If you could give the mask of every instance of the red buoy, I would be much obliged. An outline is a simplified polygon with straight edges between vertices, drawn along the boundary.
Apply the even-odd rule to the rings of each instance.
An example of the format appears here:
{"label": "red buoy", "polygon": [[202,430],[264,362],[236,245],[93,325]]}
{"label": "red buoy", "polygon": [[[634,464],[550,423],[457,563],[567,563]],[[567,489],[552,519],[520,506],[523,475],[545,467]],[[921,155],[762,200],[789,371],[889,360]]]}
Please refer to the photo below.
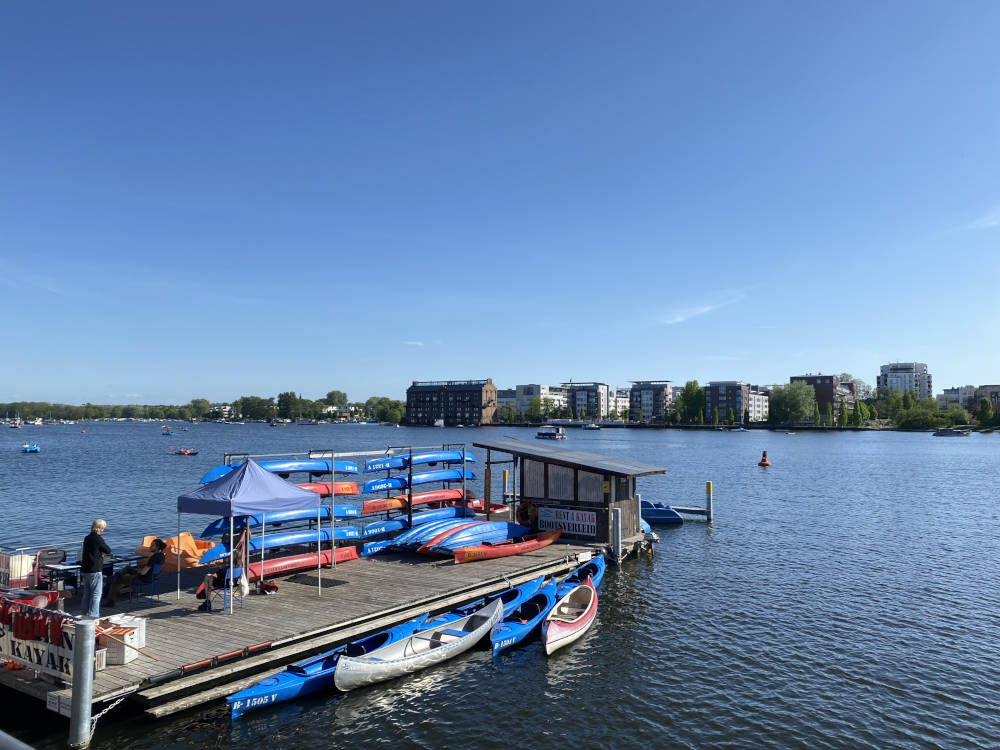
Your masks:
{"label": "red buoy", "polygon": [[761,460],[758,462],[758,466],[765,467],[771,466],[771,464],[767,457],[767,452],[768,451],[764,450]]}

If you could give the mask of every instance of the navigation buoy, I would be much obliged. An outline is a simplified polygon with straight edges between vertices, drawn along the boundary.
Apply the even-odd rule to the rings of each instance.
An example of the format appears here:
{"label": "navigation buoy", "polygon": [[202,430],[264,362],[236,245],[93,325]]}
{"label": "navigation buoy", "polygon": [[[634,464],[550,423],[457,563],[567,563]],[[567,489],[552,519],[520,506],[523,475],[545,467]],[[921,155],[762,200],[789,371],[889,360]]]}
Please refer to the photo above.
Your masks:
{"label": "navigation buoy", "polygon": [[86,429],[84,428],[82,429],[81,430],[81,434],[86,434]]}
{"label": "navigation buoy", "polygon": [[771,466],[771,464],[767,457],[767,452],[765,449],[762,453],[762,459],[758,462],[758,466],[765,467]]}

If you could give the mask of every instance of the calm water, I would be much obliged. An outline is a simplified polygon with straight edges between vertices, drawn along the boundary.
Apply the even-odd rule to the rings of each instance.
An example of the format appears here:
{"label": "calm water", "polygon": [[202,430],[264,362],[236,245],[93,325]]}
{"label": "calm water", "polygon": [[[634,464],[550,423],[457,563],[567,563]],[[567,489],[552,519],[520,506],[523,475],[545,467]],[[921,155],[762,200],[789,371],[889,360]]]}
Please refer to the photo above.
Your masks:
{"label": "calm water", "polygon": [[[565,445],[667,466],[668,475],[640,480],[644,497],[690,506],[702,503],[705,479],[714,481],[716,521],[663,530],[653,557],[629,562],[605,578],[598,623],[582,642],[547,659],[536,641],[493,660],[479,651],[426,673],[343,696],[329,694],[251,715],[233,724],[219,703],[157,723],[102,719],[93,747],[325,747],[497,747],[571,738],[585,748],[716,747],[997,747],[1000,743],[1000,638],[996,477],[1000,468],[1000,434],[938,439],[925,434],[796,434],[609,430],[587,433],[574,430]],[[113,549],[132,548],[145,533],[171,534],[176,528],[175,499],[228,450],[267,453],[325,448],[346,451],[514,436],[530,438],[529,429],[445,430],[344,426],[198,425],[164,438],[158,425],[90,424],[4,430],[0,437],[0,510],[5,518],[0,544],[82,538],[95,515],[110,521],[106,536]],[[66,725],[52,713],[3,710],[2,727],[39,746],[64,747]],[[197,458],[167,455],[168,444],[199,449]],[[40,456],[18,452],[25,439],[41,443]],[[200,530],[205,518],[183,518],[184,529]],[[765,448],[774,466],[764,471],[755,465]]]}

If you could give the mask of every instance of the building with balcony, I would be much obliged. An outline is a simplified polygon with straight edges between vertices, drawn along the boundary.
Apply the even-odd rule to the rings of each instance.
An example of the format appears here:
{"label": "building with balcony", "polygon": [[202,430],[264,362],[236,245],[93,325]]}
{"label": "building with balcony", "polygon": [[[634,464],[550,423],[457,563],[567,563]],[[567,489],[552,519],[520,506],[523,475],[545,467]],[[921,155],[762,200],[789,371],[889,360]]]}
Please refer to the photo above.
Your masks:
{"label": "building with balcony", "polygon": [[630,408],[631,399],[630,394],[630,389],[626,388],[617,388],[612,396],[609,392],[609,416],[616,415],[618,419],[623,419],[625,414]]}
{"label": "building with balcony", "polygon": [[526,384],[515,386],[515,412],[523,416],[529,415],[531,411],[531,403],[534,398],[539,398],[539,403],[543,409],[548,405],[552,411],[561,411],[567,407],[567,390],[560,386],[553,386],[541,384]]}
{"label": "building with balcony", "polygon": [[876,388],[887,388],[898,392],[915,391],[919,399],[933,398],[932,378],[925,363],[913,362],[897,362],[880,366],[880,373],[876,378]]}
{"label": "building with balcony", "polygon": [[765,389],[740,381],[711,381],[705,387],[705,407],[704,420],[706,424],[711,424],[713,410],[717,408],[720,422],[725,422],[731,408],[735,422],[742,423],[746,416],[750,422],[766,421],[769,411],[769,392]]}
{"label": "building with balcony", "polygon": [[849,412],[854,410],[857,399],[856,386],[854,382],[841,382],[837,375],[807,374],[800,376],[792,376],[789,382],[804,382],[814,388],[816,404],[819,408],[821,416],[825,417],[827,405],[831,405],[833,417],[835,421],[839,419],[841,400]]}
{"label": "building with balcony", "polygon": [[649,381],[633,381],[630,390],[629,416],[631,421],[646,423],[665,420],[673,404],[674,398],[674,388],[669,380],[651,380]]}
{"label": "building with balcony", "polygon": [[584,417],[588,419],[605,419],[609,412],[609,386],[604,383],[591,382],[575,383],[571,382],[561,384],[567,391],[567,398],[569,406],[577,418]]}
{"label": "building with balcony", "polygon": [[953,408],[962,408],[973,413],[978,406],[978,400],[976,394],[977,390],[976,386],[967,385],[965,386],[946,388],[942,393],[935,396],[938,409],[945,410],[949,410]]}
{"label": "building with balcony", "polygon": [[440,381],[413,381],[406,393],[406,423],[414,425],[433,425],[440,418],[447,427],[459,424],[491,424],[497,408],[497,390],[491,379],[482,380]]}

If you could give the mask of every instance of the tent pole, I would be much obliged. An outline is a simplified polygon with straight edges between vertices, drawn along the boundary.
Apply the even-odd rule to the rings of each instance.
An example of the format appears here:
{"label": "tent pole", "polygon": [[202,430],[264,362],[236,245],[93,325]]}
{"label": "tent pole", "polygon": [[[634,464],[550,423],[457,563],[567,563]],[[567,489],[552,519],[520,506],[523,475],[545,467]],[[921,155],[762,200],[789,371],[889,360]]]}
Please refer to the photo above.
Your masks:
{"label": "tent pole", "polygon": [[[261,534],[261,565],[259,579],[259,583],[263,585],[264,579],[264,575],[265,549],[266,513],[262,513],[261,516],[262,525]],[[263,591],[262,587],[260,590]]]}
{"label": "tent pole", "polygon": [[317,576],[318,596],[322,595],[322,560],[321,555],[322,551],[321,534],[322,529],[321,518],[321,498],[319,498],[317,504],[317,522],[316,526],[317,530]]}
{"label": "tent pole", "polygon": [[180,590],[181,586],[180,581],[180,546],[181,542],[180,538],[181,532],[180,523],[180,512],[178,509],[177,519],[178,517],[178,530],[176,543],[177,557],[177,586],[176,599],[180,601]]}
{"label": "tent pole", "polygon": [[335,550],[335,518],[336,496],[336,481],[335,454],[331,448],[331,504],[330,508],[331,522],[331,565],[334,571],[336,567]]}
{"label": "tent pole", "polygon": [[229,585],[230,589],[229,594],[230,614],[234,613],[233,604],[233,593],[234,595],[233,578],[234,568],[233,563],[233,559],[235,552],[234,527],[234,520],[231,505],[230,508],[230,543],[229,566],[230,570],[229,581]]}

